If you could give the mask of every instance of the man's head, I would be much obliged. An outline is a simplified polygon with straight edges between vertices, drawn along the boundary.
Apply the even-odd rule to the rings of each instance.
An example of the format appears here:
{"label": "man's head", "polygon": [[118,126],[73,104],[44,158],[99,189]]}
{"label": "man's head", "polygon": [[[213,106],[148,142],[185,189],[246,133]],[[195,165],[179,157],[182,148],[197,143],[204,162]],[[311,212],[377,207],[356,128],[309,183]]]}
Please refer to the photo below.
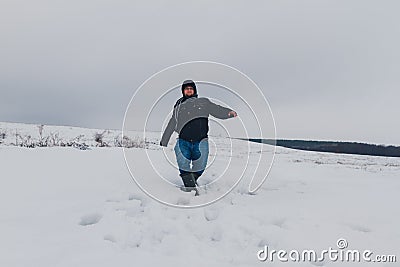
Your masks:
{"label": "man's head", "polygon": [[182,85],[182,94],[184,97],[188,97],[197,96],[197,91],[195,83],[191,80],[185,80]]}

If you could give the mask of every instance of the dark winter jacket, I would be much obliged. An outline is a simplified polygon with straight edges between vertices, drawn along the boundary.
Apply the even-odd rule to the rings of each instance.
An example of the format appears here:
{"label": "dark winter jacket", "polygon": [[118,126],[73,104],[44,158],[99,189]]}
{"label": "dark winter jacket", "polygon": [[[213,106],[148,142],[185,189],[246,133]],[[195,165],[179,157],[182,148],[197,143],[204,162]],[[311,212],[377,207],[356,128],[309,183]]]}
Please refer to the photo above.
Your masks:
{"label": "dark winter jacket", "polygon": [[163,134],[160,144],[166,146],[173,132],[175,131],[179,134],[179,138],[189,141],[199,141],[208,137],[208,133],[209,129],[208,124],[208,120],[209,114],[220,119],[227,119],[230,117],[228,113],[233,110],[219,105],[212,102],[207,98],[197,98],[197,94],[191,97],[183,97],[178,100],[174,106],[173,113],[171,118]]}

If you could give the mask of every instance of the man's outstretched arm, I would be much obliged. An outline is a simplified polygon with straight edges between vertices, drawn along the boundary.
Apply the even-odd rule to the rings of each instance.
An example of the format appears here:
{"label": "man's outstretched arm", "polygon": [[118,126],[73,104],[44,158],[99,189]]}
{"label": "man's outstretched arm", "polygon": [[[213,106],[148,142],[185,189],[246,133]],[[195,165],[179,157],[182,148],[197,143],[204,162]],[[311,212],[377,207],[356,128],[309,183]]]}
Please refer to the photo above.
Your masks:
{"label": "man's outstretched arm", "polygon": [[228,108],[221,106],[210,101],[209,100],[208,106],[209,114],[213,116],[220,119],[226,119],[234,117],[238,116],[236,115],[238,114],[234,111]]}
{"label": "man's outstretched arm", "polygon": [[168,123],[168,124],[162,136],[160,143],[161,146],[167,147],[169,140],[171,136],[175,129],[175,126],[176,122],[174,116],[172,116]]}

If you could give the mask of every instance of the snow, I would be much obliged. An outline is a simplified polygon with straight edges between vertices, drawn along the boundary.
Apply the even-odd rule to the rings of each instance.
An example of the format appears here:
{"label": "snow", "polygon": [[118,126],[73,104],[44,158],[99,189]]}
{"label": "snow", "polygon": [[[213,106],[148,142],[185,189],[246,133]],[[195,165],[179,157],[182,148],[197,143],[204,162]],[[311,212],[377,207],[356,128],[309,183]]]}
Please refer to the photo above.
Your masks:
{"label": "snow", "polygon": [[[254,196],[247,193],[250,172],[246,172],[243,181],[221,200],[202,208],[186,209],[167,206],[149,197],[133,182],[125,163],[123,149],[114,147],[80,150],[70,147],[28,148],[11,146],[7,143],[0,146],[1,179],[0,196],[0,252],[0,266],[203,266],[355,266],[355,263],[336,263],[326,260],[322,263],[304,262],[297,263],[261,262],[257,259],[257,252],[265,246],[277,250],[308,249],[321,250],[336,246],[338,238],[346,238],[351,249],[369,249],[378,254],[395,254],[399,259],[400,235],[400,215],[398,211],[400,184],[400,159],[392,158],[319,153],[277,148],[274,164],[266,182]],[[129,158],[137,160],[132,164],[145,181],[167,200],[179,205],[193,205],[220,195],[231,183],[222,181],[213,183],[197,198],[181,191],[174,184],[180,183],[176,170],[168,163],[163,154],[173,158],[172,141],[165,151],[157,146],[129,149]],[[212,149],[210,157],[216,157],[201,179],[203,184],[214,181],[230,159],[232,163],[227,173],[239,175],[242,171],[240,163],[243,159],[242,154],[230,156],[227,139],[214,137],[214,142],[218,152]],[[72,137],[82,133],[91,138],[97,130],[52,126],[68,137]],[[2,123],[0,128],[12,132],[16,127],[34,135],[38,135],[34,125]],[[168,181],[161,180],[142,155],[147,151],[162,173],[167,173]],[[256,164],[253,159],[259,146],[254,144],[251,150],[249,169],[254,168]],[[248,143],[236,140],[234,146],[247,150]],[[398,263],[374,263],[373,266],[397,266]],[[269,162],[261,162],[260,168],[269,168]],[[110,133],[110,138],[119,131]]]}

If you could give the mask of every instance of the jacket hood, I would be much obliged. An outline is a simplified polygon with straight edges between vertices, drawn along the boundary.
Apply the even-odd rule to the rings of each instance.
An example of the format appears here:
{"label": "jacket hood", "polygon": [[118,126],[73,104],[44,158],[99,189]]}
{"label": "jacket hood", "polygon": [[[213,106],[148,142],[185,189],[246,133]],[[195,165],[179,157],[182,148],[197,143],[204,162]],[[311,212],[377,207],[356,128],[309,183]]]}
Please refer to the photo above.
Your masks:
{"label": "jacket hood", "polygon": [[190,80],[186,80],[182,83],[181,90],[182,94],[184,98],[191,98],[184,95],[184,91],[185,87],[189,86],[193,87],[194,91],[194,92],[193,96],[190,97],[197,97],[197,92],[196,83],[195,85],[194,81]]}

